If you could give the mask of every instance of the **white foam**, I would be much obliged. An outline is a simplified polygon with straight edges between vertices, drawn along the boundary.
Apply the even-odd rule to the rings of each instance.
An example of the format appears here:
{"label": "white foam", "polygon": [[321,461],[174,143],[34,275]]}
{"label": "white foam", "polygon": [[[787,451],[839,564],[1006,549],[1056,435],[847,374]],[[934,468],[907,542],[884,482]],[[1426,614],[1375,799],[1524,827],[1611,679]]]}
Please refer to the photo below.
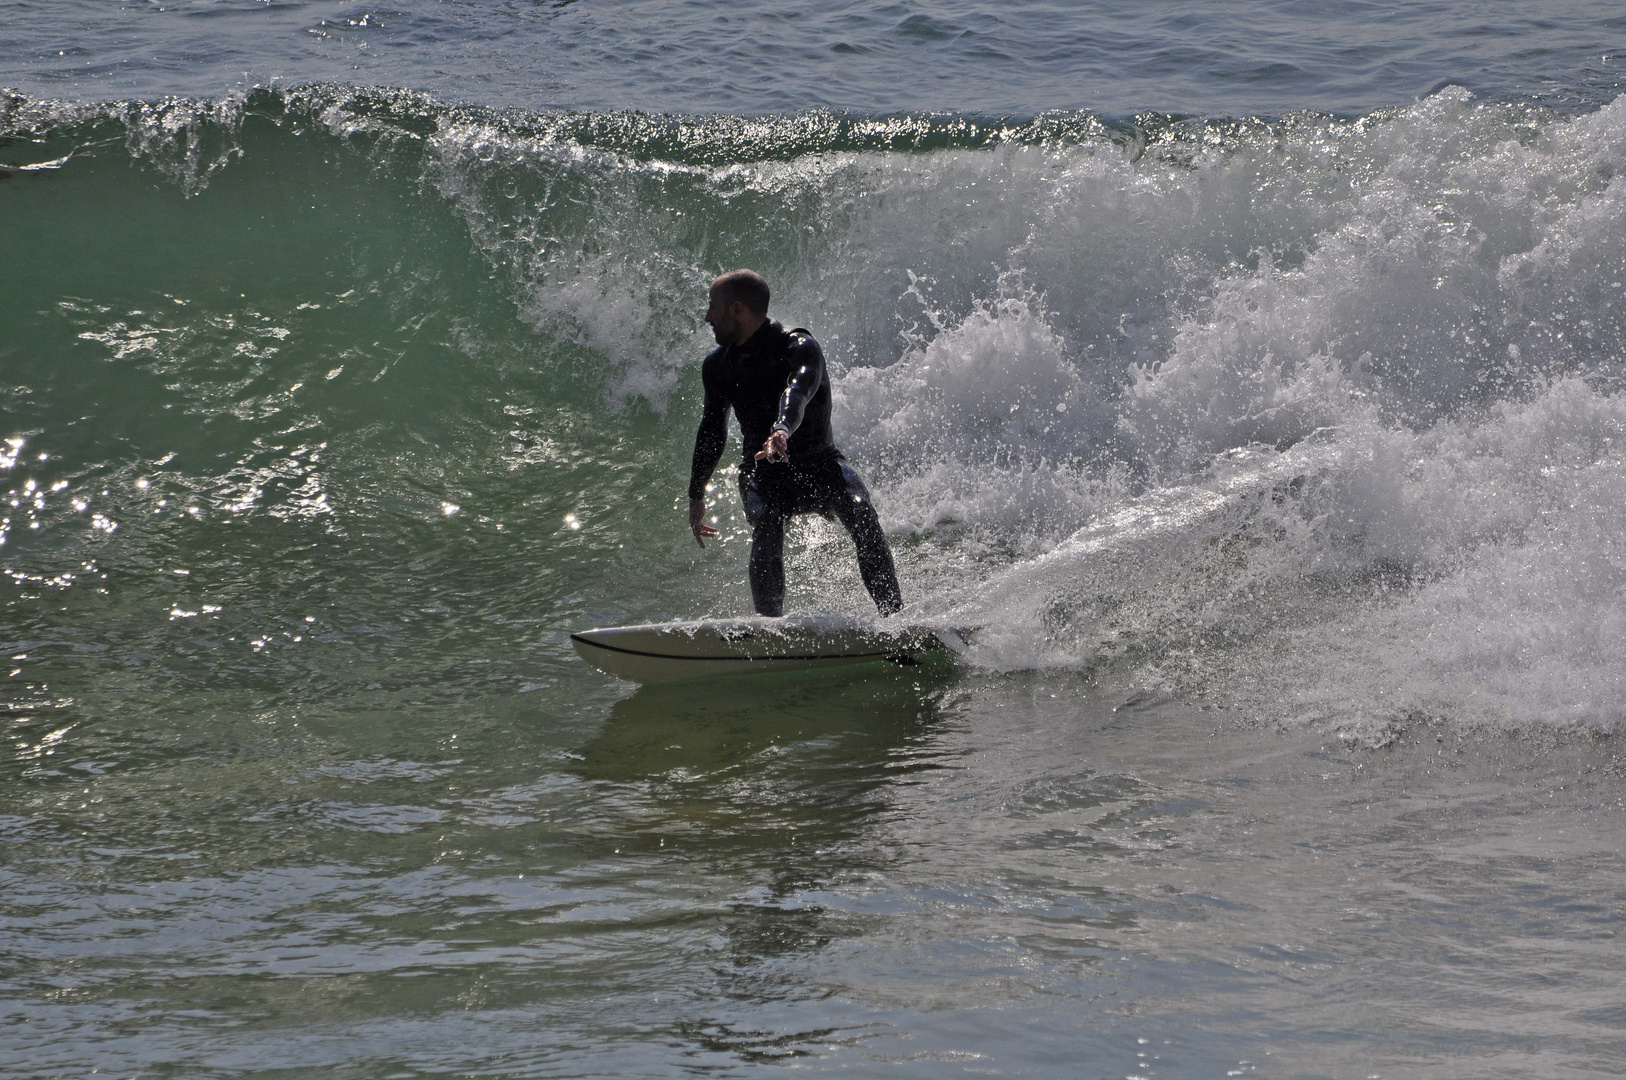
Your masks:
{"label": "white foam", "polygon": [[612,400],[641,396],[661,408],[710,345],[697,317],[706,279],[731,265],[754,264],[775,282],[775,314],[816,330],[832,360],[838,430],[849,454],[870,479],[920,613],[984,624],[970,655],[994,668],[1113,665],[1135,678],[1236,703],[1261,717],[1347,724],[1425,714],[1464,722],[1616,724],[1619,716],[1621,607],[1621,359],[1626,340],[1626,100],[1571,120],[1522,106],[1484,105],[1454,87],[1410,107],[1351,122],[1300,116],[1277,124],[1169,130],[1134,160],[1109,141],[919,153],[826,153],[702,168],[599,153],[551,136],[496,145],[491,132],[441,131],[446,186],[495,262],[515,267],[532,323],[604,358]]}
{"label": "white foam", "polygon": [[1570,379],[1558,382],[1528,405],[1500,404],[1483,423],[1446,422],[1414,438],[1391,434],[1386,468],[1404,468],[1391,479],[1391,503],[1363,507],[1371,524],[1368,558],[1402,558],[1416,582],[1408,588],[1338,604],[1312,625],[1278,630],[1240,658],[1221,691],[1258,712],[1284,719],[1354,721],[1431,718],[1515,728],[1536,724],[1616,730],[1626,711],[1626,555],[1619,538],[1626,534],[1626,400]]}
{"label": "white foam", "polygon": [[1618,538],[1626,533],[1626,401],[1571,378],[1555,382],[1529,404],[1499,403],[1483,421],[1444,421],[1419,434],[1375,427],[1326,430],[1283,454],[1264,447],[1228,452],[1197,484],[1157,487],[1105,514],[1041,558],[1021,562],[972,591],[939,616],[949,623],[982,625],[970,658],[995,668],[1120,666],[1163,689],[1204,696],[1270,721],[1331,723],[1358,731],[1429,719],[1517,728],[1539,725],[1615,730],[1626,713],[1626,557]]}
{"label": "white foam", "polygon": [[848,436],[851,455],[879,471],[886,481],[885,520],[894,527],[924,534],[946,528],[1003,534],[1028,551],[1044,549],[1105,506],[1112,483],[1086,468],[1081,459],[1103,418],[1063,346],[1034,299],[1008,296],[980,305],[955,326],[913,346],[891,367],[851,369],[836,385],[834,424]]}

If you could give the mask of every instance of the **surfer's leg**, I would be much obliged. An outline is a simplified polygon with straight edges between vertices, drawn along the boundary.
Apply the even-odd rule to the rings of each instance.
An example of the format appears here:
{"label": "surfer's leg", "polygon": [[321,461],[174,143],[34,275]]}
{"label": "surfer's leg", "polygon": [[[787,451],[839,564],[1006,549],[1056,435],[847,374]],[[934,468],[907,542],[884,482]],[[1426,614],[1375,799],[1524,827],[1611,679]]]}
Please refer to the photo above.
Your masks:
{"label": "surfer's leg", "polygon": [[776,509],[768,508],[757,521],[753,532],[749,562],[749,575],[754,607],[759,615],[778,617],[782,614],[785,592],[785,580],[783,560],[783,545],[785,516]]}
{"label": "surfer's leg", "polygon": [[881,614],[890,615],[900,610],[903,605],[892,554],[866,487],[857,473],[844,462],[839,462],[843,488],[829,506],[855,541],[860,573],[866,587]]}
{"label": "surfer's leg", "polygon": [[777,617],[782,614],[785,591],[783,559],[783,542],[786,513],[781,507],[764,499],[758,486],[749,476],[741,475],[740,491],[747,518],[753,528],[749,565],[749,577],[754,609],[760,615]]}

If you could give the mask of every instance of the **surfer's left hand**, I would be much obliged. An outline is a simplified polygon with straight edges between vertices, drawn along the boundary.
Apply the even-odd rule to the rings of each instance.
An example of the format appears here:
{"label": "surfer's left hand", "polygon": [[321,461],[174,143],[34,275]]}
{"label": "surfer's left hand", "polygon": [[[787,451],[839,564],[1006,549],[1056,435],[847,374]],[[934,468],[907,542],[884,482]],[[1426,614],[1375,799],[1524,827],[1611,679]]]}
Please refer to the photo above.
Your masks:
{"label": "surfer's left hand", "polygon": [[788,462],[788,433],[783,429],[775,429],[763,445],[762,449],[755,454],[754,460],[760,461],[766,459],[771,462]]}

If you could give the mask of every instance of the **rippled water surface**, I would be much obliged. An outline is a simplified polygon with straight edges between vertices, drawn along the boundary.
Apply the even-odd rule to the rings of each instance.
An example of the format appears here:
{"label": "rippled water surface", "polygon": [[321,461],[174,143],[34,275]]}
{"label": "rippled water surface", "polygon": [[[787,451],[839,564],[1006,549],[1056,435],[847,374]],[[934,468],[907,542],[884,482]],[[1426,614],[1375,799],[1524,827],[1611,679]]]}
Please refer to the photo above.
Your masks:
{"label": "rippled water surface", "polygon": [[[797,12],[766,4],[0,3],[0,470],[0,1074],[10,1077],[682,1076],[789,1071],[877,1076],[1603,1077],[1626,1061],[1623,702],[1626,698],[1626,106],[1614,86],[1621,20],[1613,5],[847,5]],[[776,317],[813,328],[828,353],[839,443],[867,479],[897,555],[910,622],[968,629],[969,648],[916,666],[639,689],[582,665],[567,641],[581,627],[745,612],[747,530],[733,493],[734,443],[713,492],[720,542],[697,549],[683,522],[711,276],[746,264],[770,277]],[[791,612],[870,613],[845,535],[815,517],[788,536]]]}
{"label": "rippled water surface", "polygon": [[326,0],[56,0],[6,0],[0,4],[0,82],[37,94],[97,99],[188,94],[210,96],[256,83],[325,81],[411,87],[492,105],[747,114],[827,108],[874,112],[942,112],[1026,116],[1050,109],[1088,109],[1118,117],[1146,110],[1213,116],[1274,115],[1308,109],[1354,114],[1408,102],[1450,81],[1495,98],[1534,98],[1567,108],[1594,107],[1619,93],[1626,15],[1605,0],[1557,0],[1539,5],[1451,0],[1325,4],[1272,0],[1230,4],[952,0],[788,6],[775,0],[747,0],[722,6],[694,0],[508,0],[406,0],[381,6]]}
{"label": "rippled water surface", "polygon": [[769,1063],[903,1075],[1596,1075],[1620,1057],[1620,764],[1611,749],[1536,746],[1421,729],[1379,755],[1276,733],[1246,735],[1221,720],[1147,701],[1119,707],[1066,679],[974,680],[931,670],[917,679],[884,670],[842,681],[751,682],[612,698],[579,678],[573,711],[495,703],[449,709],[403,703],[274,710],[235,700],[172,700],[163,724],[91,716],[56,743],[75,758],[72,777],[8,798],[5,922],[8,1072],[30,1076],[168,1071],[210,1076],[275,1068],[331,1074],[668,1075],[749,1070]]}

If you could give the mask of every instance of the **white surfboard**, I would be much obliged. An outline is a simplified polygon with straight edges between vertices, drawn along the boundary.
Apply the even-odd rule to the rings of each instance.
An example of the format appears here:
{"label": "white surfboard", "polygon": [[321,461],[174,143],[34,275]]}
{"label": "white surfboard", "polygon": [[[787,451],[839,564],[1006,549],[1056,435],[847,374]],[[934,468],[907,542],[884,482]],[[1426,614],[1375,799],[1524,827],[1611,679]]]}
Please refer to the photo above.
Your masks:
{"label": "white surfboard", "polygon": [[867,622],[841,615],[779,618],[757,617],[673,622],[584,630],[571,635],[573,647],[584,660],[609,675],[640,683],[675,682],[719,676],[831,667],[889,660],[910,661],[923,653],[953,647],[944,643],[951,632]]}

